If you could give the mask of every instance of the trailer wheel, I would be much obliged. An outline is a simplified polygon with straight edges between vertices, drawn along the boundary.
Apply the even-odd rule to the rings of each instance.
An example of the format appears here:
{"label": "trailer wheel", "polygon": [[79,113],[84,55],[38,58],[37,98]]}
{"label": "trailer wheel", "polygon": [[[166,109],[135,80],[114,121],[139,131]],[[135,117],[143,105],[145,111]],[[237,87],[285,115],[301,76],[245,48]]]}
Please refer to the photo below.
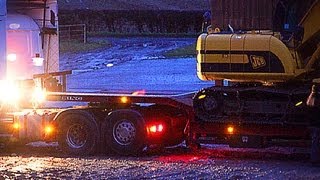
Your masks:
{"label": "trailer wheel", "polygon": [[119,154],[124,155],[136,155],[142,151],[145,145],[145,125],[144,121],[142,117],[138,112],[130,110],[118,110],[111,113],[107,118],[109,124],[107,129],[106,136],[106,140],[107,140],[106,144],[110,145],[112,150]]}
{"label": "trailer wheel", "polygon": [[65,152],[69,154],[76,155],[88,155],[93,153],[95,149],[97,137],[98,137],[98,132],[95,122],[94,124],[94,119],[88,112],[82,111],[78,111],[80,112],[65,115],[59,122],[59,128],[58,139],[59,147]]}

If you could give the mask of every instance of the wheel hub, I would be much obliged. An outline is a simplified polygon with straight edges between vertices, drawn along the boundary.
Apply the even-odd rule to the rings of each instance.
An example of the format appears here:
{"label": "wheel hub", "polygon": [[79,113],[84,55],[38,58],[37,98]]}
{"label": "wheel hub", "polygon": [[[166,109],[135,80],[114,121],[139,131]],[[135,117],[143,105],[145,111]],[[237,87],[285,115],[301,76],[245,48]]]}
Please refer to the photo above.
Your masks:
{"label": "wheel hub", "polygon": [[113,131],[113,135],[116,142],[122,145],[129,145],[134,139],[136,135],[136,131],[135,127],[133,123],[127,120],[123,120],[114,126]]}
{"label": "wheel hub", "polygon": [[68,145],[73,148],[78,149],[82,147],[86,144],[87,140],[88,137],[87,132],[83,126],[79,124],[73,124],[68,130],[67,134],[67,138],[66,140]]}

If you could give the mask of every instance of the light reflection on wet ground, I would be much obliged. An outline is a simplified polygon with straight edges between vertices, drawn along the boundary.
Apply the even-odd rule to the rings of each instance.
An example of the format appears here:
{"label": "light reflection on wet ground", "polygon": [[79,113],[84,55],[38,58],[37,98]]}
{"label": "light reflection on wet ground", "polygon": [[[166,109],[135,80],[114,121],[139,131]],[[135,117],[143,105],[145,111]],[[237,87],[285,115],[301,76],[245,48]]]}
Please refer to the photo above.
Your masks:
{"label": "light reflection on wet ground", "polygon": [[183,148],[179,148],[169,149],[159,152],[147,153],[138,157],[123,157],[105,154],[101,155],[86,157],[71,157],[60,153],[55,148],[51,149],[40,149],[36,148],[31,151],[21,151],[15,154],[0,154],[0,177],[13,179],[17,178],[21,179],[28,178],[60,178],[64,179],[85,178],[104,179],[108,178],[115,179],[181,179],[185,178],[190,179],[253,179],[259,178],[266,179],[320,179],[320,169],[312,166],[308,163],[306,158],[297,157],[290,160],[282,160],[281,154],[275,155],[266,153],[259,156],[255,153],[251,152],[247,153],[234,151],[229,152],[231,155],[220,150],[210,149],[205,148],[196,152],[192,152]]}

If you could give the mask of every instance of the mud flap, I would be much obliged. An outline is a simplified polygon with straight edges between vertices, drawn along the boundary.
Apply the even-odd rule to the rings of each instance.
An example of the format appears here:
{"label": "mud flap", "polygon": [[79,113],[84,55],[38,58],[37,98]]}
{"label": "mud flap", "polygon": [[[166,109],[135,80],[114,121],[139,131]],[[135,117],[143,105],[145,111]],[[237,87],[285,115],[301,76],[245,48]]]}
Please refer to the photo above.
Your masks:
{"label": "mud flap", "polygon": [[247,135],[234,135],[236,136],[231,136],[229,140],[229,145],[230,147],[247,148],[259,148],[263,147],[263,137],[259,136]]}

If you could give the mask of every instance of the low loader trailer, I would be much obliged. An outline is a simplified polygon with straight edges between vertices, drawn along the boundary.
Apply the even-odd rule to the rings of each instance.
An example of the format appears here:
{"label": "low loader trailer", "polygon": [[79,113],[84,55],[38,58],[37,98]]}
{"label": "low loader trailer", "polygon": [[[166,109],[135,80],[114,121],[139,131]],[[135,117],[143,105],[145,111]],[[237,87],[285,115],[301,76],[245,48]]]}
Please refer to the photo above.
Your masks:
{"label": "low loader trailer", "polygon": [[[161,146],[174,145],[182,142],[184,138],[184,129],[188,119],[193,116],[191,106],[179,101],[186,96],[125,95],[108,94],[66,93],[66,78],[70,71],[59,72],[59,40],[58,5],[57,0],[0,0],[0,142],[28,142],[41,140],[52,141],[58,141],[61,148],[68,153],[82,155],[90,154],[99,149],[110,149],[122,154],[134,154],[138,153],[147,146]],[[62,103],[73,101],[82,105],[74,108],[60,108],[52,108],[48,105],[43,106],[50,101],[58,101]]]}
{"label": "low loader trailer", "polygon": [[[58,108],[38,107],[33,109],[23,109],[10,112],[12,113],[1,114],[0,131],[0,137],[7,138],[7,141],[21,141],[26,142],[39,141],[58,142],[60,148],[68,154],[79,155],[88,155],[98,151],[107,152],[111,151],[123,155],[129,155],[138,154],[146,148],[151,148],[169,146],[180,144],[185,138],[185,128],[190,117],[193,117],[193,111],[190,103],[193,93],[187,94],[166,96],[166,95],[113,94],[96,93],[46,92],[46,104],[55,104]],[[59,108],[69,103],[78,104],[77,106]]]}

